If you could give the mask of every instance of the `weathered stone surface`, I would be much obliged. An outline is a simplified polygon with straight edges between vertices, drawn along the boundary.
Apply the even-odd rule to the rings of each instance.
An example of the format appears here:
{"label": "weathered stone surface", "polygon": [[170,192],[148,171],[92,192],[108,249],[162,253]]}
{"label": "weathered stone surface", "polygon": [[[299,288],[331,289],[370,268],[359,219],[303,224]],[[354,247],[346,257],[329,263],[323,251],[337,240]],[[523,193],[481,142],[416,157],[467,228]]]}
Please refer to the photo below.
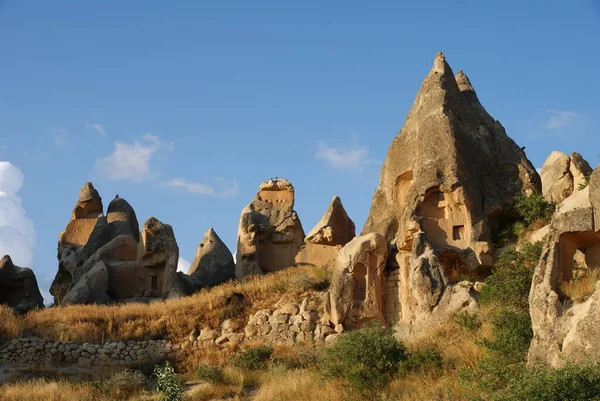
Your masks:
{"label": "weathered stone surface", "polygon": [[195,257],[192,263],[188,274],[195,279],[200,287],[211,287],[225,282],[235,278],[235,265],[232,254],[227,247],[216,233],[212,227],[205,234],[197,249]]}
{"label": "weathered stone surface", "polygon": [[116,195],[114,199],[110,203],[107,210],[107,220],[112,230],[114,236],[121,235],[128,235],[132,237],[137,241],[139,241],[139,224],[134,210],[126,200]]}
{"label": "weathered stone surface", "polygon": [[585,189],[578,191],[563,201],[553,216],[541,256],[533,277],[529,300],[530,312],[534,336],[529,349],[528,360],[530,364],[544,363],[555,367],[571,362],[579,363],[597,361],[600,357],[600,325],[598,321],[598,308],[600,308],[600,286],[596,283],[596,290],[589,298],[579,303],[566,299],[560,285],[573,279],[574,259],[577,253],[582,253],[586,265],[591,268],[600,268],[600,233],[594,225],[594,216],[600,209],[600,199],[595,195],[600,189],[599,171],[597,168],[592,175],[590,183]]}
{"label": "weathered stone surface", "polygon": [[62,305],[75,304],[100,303],[105,303],[110,300],[107,294],[108,284],[108,271],[105,265],[102,261],[98,261],[93,267],[82,276],[64,297],[62,300]]}
{"label": "weathered stone surface", "polygon": [[261,184],[258,192],[251,203],[242,210],[238,231],[236,259],[236,277],[240,278],[245,276],[284,269],[294,264],[295,258],[304,240],[304,232],[297,214],[293,209],[294,203],[294,189],[291,183],[284,179],[272,179]]}
{"label": "weathered stone surface", "polygon": [[387,242],[381,234],[371,233],[353,239],[343,247],[338,256],[337,263],[333,275],[325,310],[334,325],[342,324],[346,327],[358,327],[362,322],[375,319],[384,322],[382,299],[382,276],[387,256]]}
{"label": "weathered stone surface", "polygon": [[355,226],[353,222],[349,217],[346,212],[339,197],[335,196],[330,203],[326,211],[320,220],[306,236],[305,241],[309,243],[331,245],[339,245],[343,246],[355,237]]}
{"label": "weathered stone surface", "polygon": [[572,153],[571,156],[561,152],[553,151],[546,160],[541,169],[542,187],[544,198],[551,202],[559,203],[570,196],[574,192],[586,185],[587,178],[592,171],[590,166],[579,153]]}
{"label": "weathered stone surface", "polygon": [[[442,320],[444,309],[449,315],[460,299],[471,305],[474,301],[471,289],[457,287],[458,278],[464,274],[474,275],[491,267],[494,262],[494,249],[491,240],[501,221],[514,215],[514,200],[517,195],[541,193],[540,177],[519,146],[508,137],[502,125],[491,117],[481,105],[470,81],[461,70],[455,77],[442,54],[438,52],[432,69],[423,82],[400,133],[394,138],[381,171],[380,184],[373,197],[371,209],[363,233],[376,232],[382,234],[391,245],[385,281],[384,309],[389,321],[399,320],[403,332],[418,333],[427,319]],[[447,306],[437,309],[442,303]]]}
{"label": "weathered stone surface", "polygon": [[43,301],[34,272],[30,269],[21,267],[14,265],[9,255],[5,255],[0,261],[0,304],[5,304],[11,307],[18,313],[24,313],[30,310],[44,307]]}

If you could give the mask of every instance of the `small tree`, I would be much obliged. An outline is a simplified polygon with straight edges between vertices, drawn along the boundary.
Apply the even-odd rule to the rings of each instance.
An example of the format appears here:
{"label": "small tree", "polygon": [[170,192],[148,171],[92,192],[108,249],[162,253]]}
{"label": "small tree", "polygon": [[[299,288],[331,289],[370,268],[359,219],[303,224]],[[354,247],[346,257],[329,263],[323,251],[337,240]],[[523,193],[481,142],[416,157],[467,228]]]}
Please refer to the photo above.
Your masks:
{"label": "small tree", "polygon": [[183,378],[175,372],[174,369],[167,360],[164,366],[159,365],[155,367],[154,374],[157,379],[157,390],[160,395],[160,401],[182,401],[185,388],[185,383]]}
{"label": "small tree", "polygon": [[528,197],[523,195],[518,196],[515,200],[515,208],[516,210],[527,224],[530,224],[536,220],[542,220],[546,222],[550,220],[555,209],[555,204],[547,201],[539,193]]}

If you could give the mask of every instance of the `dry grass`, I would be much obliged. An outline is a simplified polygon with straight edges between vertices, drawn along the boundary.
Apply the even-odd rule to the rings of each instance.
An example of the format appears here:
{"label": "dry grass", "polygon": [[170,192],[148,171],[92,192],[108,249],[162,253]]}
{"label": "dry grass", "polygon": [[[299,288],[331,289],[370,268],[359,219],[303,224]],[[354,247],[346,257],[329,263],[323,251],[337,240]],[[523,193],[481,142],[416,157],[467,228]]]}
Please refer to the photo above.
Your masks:
{"label": "dry grass", "polygon": [[267,377],[262,385],[254,396],[253,401],[310,401],[317,400],[340,401],[345,400],[344,395],[344,390],[339,383],[331,382],[324,382],[322,378],[317,374],[308,370],[293,370],[289,371],[276,371]]}
{"label": "dry grass", "polygon": [[561,284],[560,289],[562,295],[577,303],[583,302],[586,300],[595,292],[596,284],[600,279],[600,269],[589,269],[583,274],[567,282]]}
{"label": "dry grass", "polygon": [[[306,284],[322,282],[329,279],[329,272],[324,268],[298,266],[265,276],[255,277],[240,281],[234,281],[206,290],[185,298],[142,304],[138,303],[108,306],[100,305],[82,305],[60,306],[32,312],[21,318],[15,316],[6,308],[0,308],[0,317],[3,323],[0,333],[0,338],[6,339],[18,336],[21,331],[54,340],[84,342],[100,342],[104,334],[104,340],[119,340],[165,338],[178,341],[183,340],[192,329],[208,326],[217,327],[225,318],[230,318],[241,328],[249,314],[263,308],[270,307],[283,296],[296,300],[308,289]],[[243,298],[233,294],[241,294]]]}
{"label": "dry grass", "polygon": [[91,383],[75,383],[65,380],[57,381],[53,381],[45,379],[36,379],[36,380],[5,384],[1,388],[0,397],[0,401],[29,401],[33,400],[56,401],[158,401],[158,395],[147,393],[137,395],[127,399],[117,398],[104,394],[100,391]]}

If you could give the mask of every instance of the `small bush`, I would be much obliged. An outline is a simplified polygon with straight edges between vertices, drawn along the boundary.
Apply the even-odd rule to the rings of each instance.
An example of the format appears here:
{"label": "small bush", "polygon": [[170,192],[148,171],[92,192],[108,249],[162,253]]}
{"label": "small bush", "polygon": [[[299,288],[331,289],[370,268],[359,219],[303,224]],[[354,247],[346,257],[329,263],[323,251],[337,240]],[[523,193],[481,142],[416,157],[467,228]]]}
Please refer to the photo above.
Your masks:
{"label": "small bush", "polygon": [[267,368],[267,362],[271,359],[274,349],[271,347],[262,345],[254,347],[248,347],[233,357],[231,362],[233,366],[246,370],[262,370]]}
{"label": "small bush", "polygon": [[429,348],[422,351],[417,351],[409,354],[407,359],[400,364],[400,374],[403,375],[410,372],[416,372],[420,373],[431,372],[437,373],[441,372],[443,360],[440,354],[434,348]]}
{"label": "small bush", "polygon": [[555,209],[555,204],[545,200],[542,195],[537,194],[528,197],[523,195],[519,196],[515,199],[515,209],[527,224],[529,224],[539,219],[547,222],[550,220]]}
{"label": "small bush", "polygon": [[316,365],[318,361],[318,356],[316,350],[312,349],[301,349],[294,352],[287,354],[280,355],[276,353],[272,358],[273,364],[277,365],[282,366],[288,369],[305,369]]}
{"label": "small bush", "polygon": [[457,325],[465,331],[476,331],[480,326],[477,315],[475,314],[471,314],[465,311],[457,314],[454,320]]}
{"label": "small bush", "polygon": [[144,391],[147,387],[147,381],[145,376],[138,371],[126,370],[121,372],[116,373],[109,378],[101,382],[101,389],[106,394],[119,399],[128,399]]}
{"label": "small bush", "polygon": [[212,384],[219,384],[224,383],[225,379],[224,373],[220,368],[207,365],[199,365],[196,370],[195,375],[199,380],[203,380]]}
{"label": "small bush", "polygon": [[331,347],[324,350],[321,357],[320,364],[321,370],[326,377],[344,379],[359,392],[373,391],[385,387],[389,382],[394,374],[398,371],[400,362],[406,359],[405,349],[403,345],[394,338],[391,330],[378,327],[374,325],[369,325],[363,329],[346,333]]}
{"label": "small bush", "polygon": [[157,379],[157,390],[160,395],[160,401],[180,401],[183,399],[183,395],[185,388],[185,382],[183,378],[175,372],[174,369],[167,360],[164,366],[156,366],[154,373]]}
{"label": "small bush", "polygon": [[547,368],[536,368],[526,371],[522,375],[511,379],[505,389],[495,395],[492,399],[497,401],[587,401],[600,400],[600,367],[596,365],[579,366],[575,365],[570,365],[559,369],[554,370]]}
{"label": "small bush", "polygon": [[297,282],[298,287],[303,293],[310,290],[321,291],[328,289],[330,284],[330,281],[328,277],[312,277],[306,274],[300,276]]}
{"label": "small bush", "polygon": [[488,349],[505,358],[515,362],[524,361],[533,335],[530,316],[528,310],[515,310],[506,308],[501,310],[496,313],[492,320],[495,329],[492,339],[485,341],[484,344]]}

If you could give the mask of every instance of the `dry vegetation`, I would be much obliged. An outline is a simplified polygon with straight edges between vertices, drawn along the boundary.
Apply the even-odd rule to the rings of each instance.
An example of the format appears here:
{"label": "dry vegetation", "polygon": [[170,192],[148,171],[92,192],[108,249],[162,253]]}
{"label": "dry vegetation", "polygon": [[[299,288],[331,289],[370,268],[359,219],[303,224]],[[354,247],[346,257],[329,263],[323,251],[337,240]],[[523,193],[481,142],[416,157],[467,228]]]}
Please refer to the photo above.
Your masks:
{"label": "dry vegetation", "polygon": [[581,274],[580,276],[569,281],[561,284],[560,289],[563,296],[570,299],[574,302],[578,303],[583,302],[595,292],[596,284],[600,279],[600,269],[586,269],[585,273]]}
{"label": "dry vegetation", "polygon": [[177,341],[186,337],[192,329],[202,326],[217,327],[219,323],[228,318],[241,327],[251,313],[264,308],[271,307],[284,295],[297,300],[304,293],[315,287],[327,285],[329,278],[329,271],[324,268],[299,266],[262,277],[255,277],[240,281],[233,281],[208,290],[204,290],[190,297],[146,304],[135,303],[122,305],[77,305],[52,307],[28,313],[25,317],[20,318],[16,316],[6,307],[0,307],[0,317],[3,323],[0,329],[0,341],[19,336],[21,332],[60,341],[95,342],[115,340],[168,338]]}

